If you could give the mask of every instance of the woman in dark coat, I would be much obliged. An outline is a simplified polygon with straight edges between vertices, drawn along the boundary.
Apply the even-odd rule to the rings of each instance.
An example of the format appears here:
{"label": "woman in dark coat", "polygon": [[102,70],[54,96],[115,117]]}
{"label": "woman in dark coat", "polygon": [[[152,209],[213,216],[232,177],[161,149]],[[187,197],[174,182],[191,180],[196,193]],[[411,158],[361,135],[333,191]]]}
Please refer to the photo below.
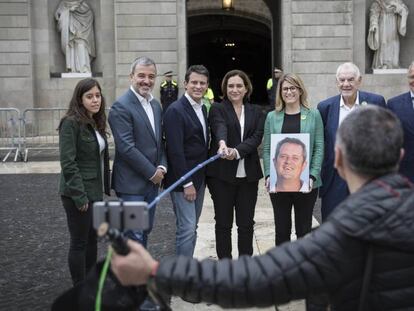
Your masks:
{"label": "woman in dark coat", "polygon": [[249,103],[249,98],[252,92],[252,86],[247,74],[240,70],[232,70],[225,75],[222,82],[222,91],[224,98],[222,102],[212,105],[209,115],[209,122],[211,129],[211,143],[210,156],[218,152],[222,154],[222,158],[212,163],[207,169],[207,183],[214,205],[216,225],[215,224],[216,248],[218,258],[232,258],[231,232],[234,212],[238,229],[238,249],[239,255],[252,255],[253,251],[252,245],[255,207],[257,199],[258,182],[263,176],[260,164],[257,148],[261,142],[263,134],[264,116],[260,108]]}
{"label": "woman in dark coat", "polygon": [[70,234],[70,247],[68,257],[70,273],[74,285],[84,280],[87,272],[96,262],[97,254],[97,244],[96,233],[92,225],[92,202],[103,200],[103,192],[109,195],[109,167],[108,144],[106,138],[106,128],[105,101],[102,95],[100,85],[96,80],[90,78],[79,81],[76,86],[66,114],[62,119],[59,126],[59,141],[61,172],[59,192],[67,217],[67,221]]}

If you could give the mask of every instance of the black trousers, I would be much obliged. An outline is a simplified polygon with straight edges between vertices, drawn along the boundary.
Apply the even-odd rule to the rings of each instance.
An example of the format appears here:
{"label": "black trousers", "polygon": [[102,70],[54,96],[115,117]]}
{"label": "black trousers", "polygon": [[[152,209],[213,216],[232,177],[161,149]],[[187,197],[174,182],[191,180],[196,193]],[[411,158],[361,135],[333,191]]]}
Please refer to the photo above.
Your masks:
{"label": "black trousers", "polygon": [[70,235],[70,246],[68,256],[68,260],[69,268],[73,284],[75,285],[84,280],[88,271],[95,265],[97,258],[97,239],[96,232],[93,227],[92,208],[92,203],[89,204],[89,209],[85,212],[80,212],[75,205],[72,199],[65,196],[60,196],[67,216],[67,222]]}
{"label": "black trousers", "polygon": [[232,251],[231,232],[233,223],[234,211],[236,216],[236,222],[238,234],[238,250],[239,256],[244,255],[252,256],[253,252],[253,238],[254,216],[255,208],[257,200],[258,185],[258,181],[248,183],[246,178],[241,178],[235,183],[229,183],[213,177],[207,178],[207,183],[214,204],[215,222],[216,249],[218,258],[232,258]]}
{"label": "black trousers", "polygon": [[296,234],[298,238],[305,235],[311,231],[313,210],[317,197],[318,189],[313,189],[310,193],[292,192],[285,192],[271,193],[270,196],[274,213],[275,231],[275,238],[276,246],[290,240],[292,225],[291,217],[292,205],[295,212],[295,224]]}

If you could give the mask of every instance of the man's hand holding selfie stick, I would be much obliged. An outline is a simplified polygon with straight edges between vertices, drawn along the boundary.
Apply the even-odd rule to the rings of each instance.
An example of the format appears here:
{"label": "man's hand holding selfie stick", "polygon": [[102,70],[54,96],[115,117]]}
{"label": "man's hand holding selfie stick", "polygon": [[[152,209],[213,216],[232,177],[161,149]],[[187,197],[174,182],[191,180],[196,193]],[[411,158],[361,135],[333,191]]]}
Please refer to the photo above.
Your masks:
{"label": "man's hand holding selfie stick", "polygon": [[137,285],[143,285],[147,284],[148,280],[152,275],[154,277],[159,264],[158,261],[154,260],[150,254],[143,246],[136,242],[128,240],[127,245],[129,249],[129,253],[125,256],[114,254],[112,258],[111,265],[112,270],[122,285],[126,286]]}
{"label": "man's hand holding selfie stick", "polygon": [[[145,285],[151,298],[161,307],[161,310],[171,310],[166,302],[166,297],[161,296],[157,291],[155,287],[155,283],[153,278],[156,274],[159,263],[155,260],[143,246],[136,242],[125,239],[119,231],[115,229],[109,229],[107,235],[111,241],[115,252],[112,256],[111,261],[111,270],[123,286],[140,286]],[[156,199],[147,206],[145,202],[135,202],[146,206],[133,210],[122,212],[122,217],[116,216],[115,220],[123,219],[120,226],[116,227],[121,228],[127,225],[135,227],[145,228],[148,221],[148,215],[147,211],[163,197],[184,181],[195,172],[201,168],[221,157],[225,158],[231,155],[224,141],[218,154],[199,164],[183,176],[167,189],[160,194]],[[96,220],[98,223],[106,217],[101,216]],[[125,206],[129,202],[124,202]]]}

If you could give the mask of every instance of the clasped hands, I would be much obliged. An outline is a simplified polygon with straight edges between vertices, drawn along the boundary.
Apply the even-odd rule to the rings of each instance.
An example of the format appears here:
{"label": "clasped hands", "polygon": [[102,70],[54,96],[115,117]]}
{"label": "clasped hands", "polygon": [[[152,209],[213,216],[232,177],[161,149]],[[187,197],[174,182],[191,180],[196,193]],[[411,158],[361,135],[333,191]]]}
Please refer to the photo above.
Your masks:
{"label": "clasped hands", "polygon": [[224,159],[229,160],[233,160],[237,158],[236,148],[228,148],[225,142],[224,141],[220,141],[219,146],[217,153],[220,154],[221,158]]}
{"label": "clasped hands", "polygon": [[155,173],[150,180],[155,184],[161,184],[162,181],[166,172],[160,167],[158,167]]}

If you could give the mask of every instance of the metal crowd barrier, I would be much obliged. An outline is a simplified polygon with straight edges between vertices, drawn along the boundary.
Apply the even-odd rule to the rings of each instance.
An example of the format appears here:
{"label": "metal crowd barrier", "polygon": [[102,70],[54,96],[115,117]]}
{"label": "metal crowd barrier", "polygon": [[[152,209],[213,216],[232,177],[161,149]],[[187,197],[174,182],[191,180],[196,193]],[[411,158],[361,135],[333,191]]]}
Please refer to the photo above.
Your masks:
{"label": "metal crowd barrier", "polygon": [[29,150],[53,150],[57,152],[59,149],[59,138],[57,129],[61,118],[63,117],[67,110],[66,108],[30,108],[24,110],[21,118],[22,122],[21,124],[23,141],[22,152],[24,155],[24,161],[28,161]]}
{"label": "metal crowd barrier", "polygon": [[[57,129],[61,119],[65,114],[68,108],[31,108],[23,111],[22,118],[22,141],[23,139],[22,153],[24,156],[24,162],[28,161],[29,151],[32,150],[49,150],[58,154],[59,146],[59,135]],[[108,144],[110,149],[114,149],[114,144],[112,135],[110,135],[108,139]],[[109,108],[106,109],[106,115],[109,111]],[[109,126],[107,131],[111,134]]]}
{"label": "metal crowd barrier", "polygon": [[5,162],[14,151],[14,161],[17,161],[18,157],[21,156],[21,139],[20,124],[19,126],[21,116],[19,110],[15,108],[0,108],[0,150],[4,150],[7,154],[2,158],[2,162]]}
{"label": "metal crowd barrier", "polygon": [[[29,151],[36,150],[40,152],[45,150],[49,150],[57,155],[59,150],[59,137],[57,129],[61,119],[65,114],[68,108],[33,108],[25,109],[22,114],[17,108],[0,108],[0,161],[5,162],[14,153],[14,161],[21,160],[28,161]],[[110,150],[115,148],[112,134],[108,125],[107,130],[109,134],[108,143]],[[110,108],[106,108],[107,116]]]}

